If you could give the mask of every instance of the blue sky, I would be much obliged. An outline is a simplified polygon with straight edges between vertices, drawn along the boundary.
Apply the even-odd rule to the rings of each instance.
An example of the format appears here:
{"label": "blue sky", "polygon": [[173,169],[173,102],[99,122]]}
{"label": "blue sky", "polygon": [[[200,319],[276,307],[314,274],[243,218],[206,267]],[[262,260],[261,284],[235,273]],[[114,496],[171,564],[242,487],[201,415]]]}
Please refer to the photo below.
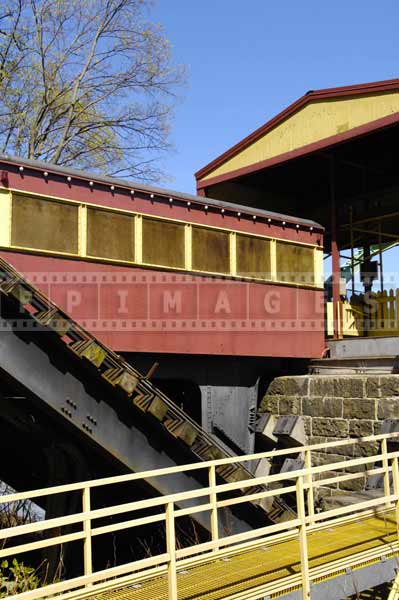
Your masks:
{"label": "blue sky", "polygon": [[188,82],[176,112],[171,136],[176,150],[163,161],[164,170],[171,178],[165,185],[181,191],[195,192],[193,173],[223,151],[252,131],[308,90],[391,78],[399,76],[399,0],[279,0],[156,0],[151,15],[152,19],[162,24],[171,43],[175,62],[184,63],[188,70]]}

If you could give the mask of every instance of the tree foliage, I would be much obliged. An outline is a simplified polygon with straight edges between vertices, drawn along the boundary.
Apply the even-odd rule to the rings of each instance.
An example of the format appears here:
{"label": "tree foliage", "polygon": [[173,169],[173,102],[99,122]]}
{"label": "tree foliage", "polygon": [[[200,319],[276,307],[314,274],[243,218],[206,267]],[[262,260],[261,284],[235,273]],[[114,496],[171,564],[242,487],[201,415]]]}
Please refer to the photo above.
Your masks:
{"label": "tree foliage", "polygon": [[12,595],[14,595],[39,588],[39,581],[34,568],[27,566],[22,562],[20,562],[14,558],[10,565],[8,561],[3,561],[0,565],[0,598],[5,598]]}
{"label": "tree foliage", "polygon": [[60,165],[94,169],[111,174],[127,175],[149,181],[159,178],[160,173],[157,160],[162,152],[169,147],[169,129],[178,87],[184,81],[184,68],[172,65],[169,44],[160,27],[149,22],[147,16],[148,0],[3,0],[0,7],[0,152],[52,162]]}

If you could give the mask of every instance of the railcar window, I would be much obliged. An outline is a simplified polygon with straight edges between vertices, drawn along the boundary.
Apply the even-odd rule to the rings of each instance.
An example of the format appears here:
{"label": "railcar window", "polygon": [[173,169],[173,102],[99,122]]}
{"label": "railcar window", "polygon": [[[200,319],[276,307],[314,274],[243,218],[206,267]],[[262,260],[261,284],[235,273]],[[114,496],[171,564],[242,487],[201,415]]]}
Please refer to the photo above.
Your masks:
{"label": "railcar window", "polygon": [[[293,243],[288,240],[277,240],[255,236],[242,232],[231,232],[183,222],[177,222],[115,210],[110,208],[87,205],[81,209],[78,204],[45,197],[38,197],[22,193],[13,193],[11,204],[11,246],[34,250],[85,256],[98,259],[108,259],[169,269],[187,269],[191,271],[269,280],[295,285],[322,285],[316,279],[322,271],[322,263],[313,246]],[[79,241],[80,232],[86,242],[80,248]],[[86,223],[86,232],[82,229]]]}
{"label": "railcar window", "polygon": [[184,268],[185,264],[185,226],[182,224],[148,218],[143,218],[142,223],[142,232],[143,246],[142,250],[143,258],[143,262],[148,264],[161,265],[178,268]]}
{"label": "railcar window", "polygon": [[134,217],[105,210],[88,208],[87,215],[87,255],[95,257],[100,257],[126,261],[134,261]]}
{"label": "railcar window", "polygon": [[192,266],[194,270],[228,274],[230,270],[229,234],[221,231],[197,227],[192,227]]}
{"label": "railcar window", "polygon": [[310,247],[302,246],[281,242],[277,242],[276,253],[277,275],[277,280],[287,282],[301,284],[314,284],[314,250]]}
{"label": "railcar window", "polygon": [[252,276],[264,279],[270,279],[271,273],[270,240],[238,234],[236,238],[237,258],[237,274],[245,276]]}
{"label": "railcar window", "polygon": [[15,246],[75,254],[78,254],[78,207],[76,206],[47,199],[17,194],[12,197],[12,214],[11,243]]}

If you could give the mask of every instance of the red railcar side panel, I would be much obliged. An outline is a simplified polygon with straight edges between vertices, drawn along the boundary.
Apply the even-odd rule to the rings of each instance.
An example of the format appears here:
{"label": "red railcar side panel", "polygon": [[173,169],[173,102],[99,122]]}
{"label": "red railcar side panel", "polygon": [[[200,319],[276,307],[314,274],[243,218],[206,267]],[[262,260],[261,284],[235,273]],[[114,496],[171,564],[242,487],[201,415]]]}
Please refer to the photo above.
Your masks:
{"label": "red railcar side panel", "polygon": [[320,357],[325,346],[323,291],[247,281],[232,280],[114,265],[6,251],[0,251],[2,256],[69,314],[118,352],[177,353],[193,354],[307,358]]}

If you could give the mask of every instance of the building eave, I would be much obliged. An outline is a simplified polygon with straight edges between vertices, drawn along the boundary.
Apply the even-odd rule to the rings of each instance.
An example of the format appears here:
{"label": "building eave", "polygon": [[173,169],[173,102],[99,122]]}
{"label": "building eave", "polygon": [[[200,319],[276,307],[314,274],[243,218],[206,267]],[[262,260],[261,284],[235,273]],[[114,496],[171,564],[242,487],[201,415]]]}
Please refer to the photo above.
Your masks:
{"label": "building eave", "polygon": [[399,79],[392,79],[383,81],[339,87],[314,90],[309,91],[270,120],[206,165],[195,173],[195,177],[198,182],[224,163],[255,142],[307,104],[319,100],[335,99],[341,97],[364,95],[394,91],[399,91]]}

